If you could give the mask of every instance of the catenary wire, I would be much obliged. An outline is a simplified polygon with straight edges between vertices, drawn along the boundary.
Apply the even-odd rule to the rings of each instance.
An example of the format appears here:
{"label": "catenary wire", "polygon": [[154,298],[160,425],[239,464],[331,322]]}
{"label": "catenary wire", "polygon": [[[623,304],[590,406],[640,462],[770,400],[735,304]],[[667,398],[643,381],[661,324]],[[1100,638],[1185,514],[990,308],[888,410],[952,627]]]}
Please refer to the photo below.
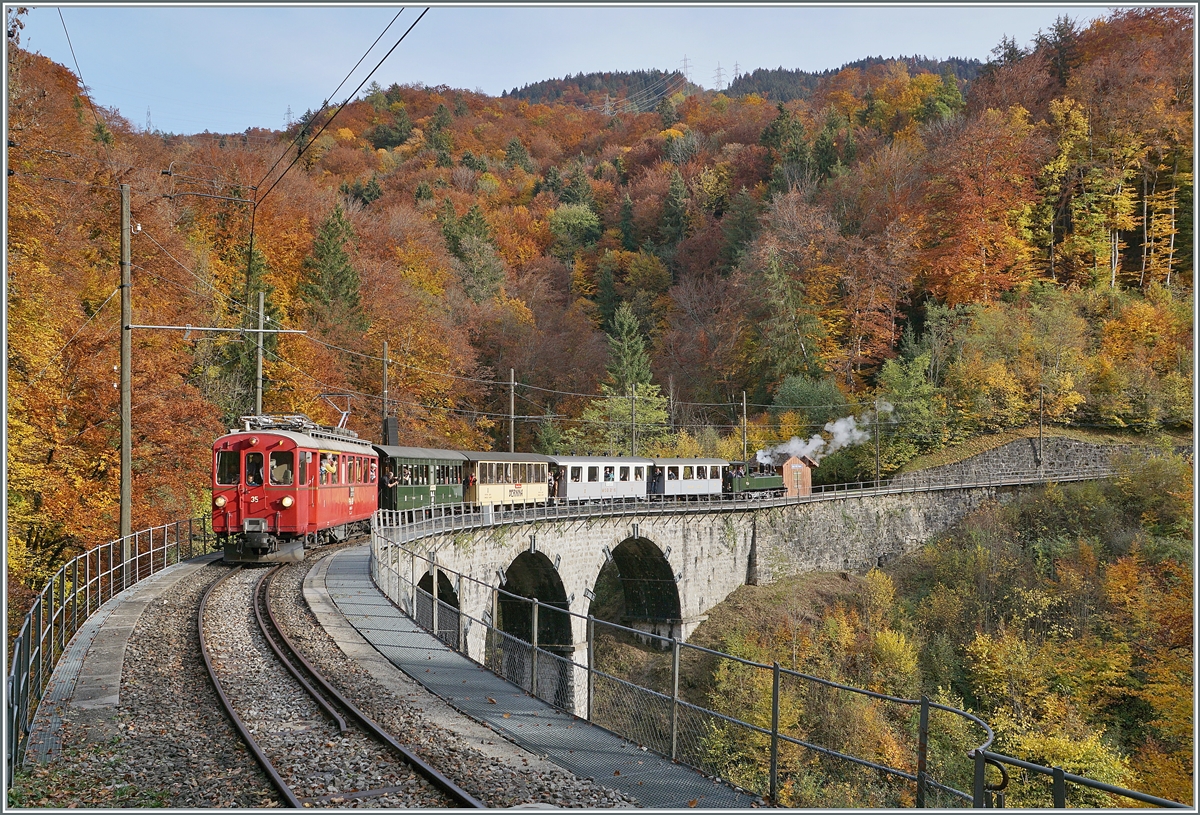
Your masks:
{"label": "catenary wire", "polygon": [[287,174],[299,161],[303,155],[329,126],[337,116],[354,97],[408,35],[430,9],[426,8],[363,80],[359,85],[333,112],[327,120],[302,149],[299,150],[296,156],[288,166],[263,194],[261,197],[256,197],[255,208],[266,199]]}
{"label": "catenary wire", "polygon": [[53,355],[50,358],[43,367],[33,378],[29,380],[29,385],[37,382],[54,361],[59,358],[65,350],[99,314],[104,308],[120,291],[120,287],[117,287],[93,313],[66,343]]}
{"label": "catenary wire", "polygon": [[[345,83],[400,16],[405,9],[401,8],[392,19],[372,44],[359,59],[331,94],[327,97],[325,102],[317,112],[312,116],[311,121],[319,117],[327,108],[329,104],[328,100],[336,98],[337,94]],[[292,141],[262,177],[256,186],[261,186],[287,155],[291,148],[295,146],[302,137],[303,130],[301,129]]]}

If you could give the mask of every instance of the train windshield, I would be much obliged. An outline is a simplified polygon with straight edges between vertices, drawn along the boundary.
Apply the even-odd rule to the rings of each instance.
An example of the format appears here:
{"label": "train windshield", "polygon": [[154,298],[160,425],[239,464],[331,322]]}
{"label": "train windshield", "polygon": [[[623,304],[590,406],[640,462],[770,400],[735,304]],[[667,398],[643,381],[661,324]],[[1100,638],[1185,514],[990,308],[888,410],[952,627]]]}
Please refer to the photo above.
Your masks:
{"label": "train windshield", "polygon": [[222,485],[237,485],[240,480],[240,457],[237,451],[220,451],[217,455],[217,462],[216,483]]}
{"label": "train windshield", "polygon": [[254,452],[246,454],[246,484],[249,486],[261,486],[263,482],[263,457],[262,453]]}
{"label": "train windshield", "polygon": [[269,476],[271,485],[291,485],[293,481],[293,472],[294,456],[292,451],[275,451],[270,454],[270,467]]}

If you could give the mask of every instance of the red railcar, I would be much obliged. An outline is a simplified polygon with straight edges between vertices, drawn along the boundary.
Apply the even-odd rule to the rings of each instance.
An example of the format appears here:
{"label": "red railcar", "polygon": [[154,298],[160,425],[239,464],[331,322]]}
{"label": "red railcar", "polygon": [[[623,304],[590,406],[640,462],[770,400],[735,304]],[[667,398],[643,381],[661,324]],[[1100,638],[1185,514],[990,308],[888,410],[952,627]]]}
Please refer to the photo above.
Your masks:
{"label": "red railcar", "polygon": [[213,530],[224,541],[224,560],[228,563],[286,562],[302,560],[304,546],[332,540],[342,540],[355,531],[365,531],[377,506],[378,459],[370,444],[349,430],[319,426],[303,416],[243,417],[243,428],[218,438],[213,444]]}

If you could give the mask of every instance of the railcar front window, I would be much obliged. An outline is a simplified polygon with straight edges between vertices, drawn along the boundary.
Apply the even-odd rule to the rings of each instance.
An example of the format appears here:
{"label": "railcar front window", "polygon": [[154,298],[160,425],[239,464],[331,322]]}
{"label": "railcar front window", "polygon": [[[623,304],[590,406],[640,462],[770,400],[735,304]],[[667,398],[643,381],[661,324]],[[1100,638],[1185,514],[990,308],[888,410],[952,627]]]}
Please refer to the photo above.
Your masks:
{"label": "railcar front window", "polygon": [[246,454],[246,484],[249,486],[261,486],[263,482],[263,457],[262,453],[254,452]]}
{"label": "railcar front window", "polygon": [[217,455],[217,467],[216,482],[221,485],[237,485],[240,480],[240,457],[237,451],[220,451]]}
{"label": "railcar front window", "polygon": [[270,469],[269,473],[270,483],[277,486],[281,485],[290,486],[293,482],[293,475],[294,455],[292,451],[275,451],[270,454]]}

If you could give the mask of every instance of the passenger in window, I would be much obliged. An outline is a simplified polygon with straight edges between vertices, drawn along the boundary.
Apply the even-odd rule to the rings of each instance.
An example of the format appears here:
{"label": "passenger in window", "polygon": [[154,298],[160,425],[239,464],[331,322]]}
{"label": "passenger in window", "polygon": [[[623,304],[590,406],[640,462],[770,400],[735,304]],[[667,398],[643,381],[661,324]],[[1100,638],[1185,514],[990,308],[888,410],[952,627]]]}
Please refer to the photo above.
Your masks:
{"label": "passenger in window", "polygon": [[612,467],[605,467],[604,474],[604,479],[606,482],[610,482],[614,480],[614,472]]}
{"label": "passenger in window", "polygon": [[667,467],[667,480],[678,480],[678,468],[674,467]]}
{"label": "passenger in window", "polygon": [[386,489],[391,489],[399,485],[399,481],[391,467],[390,466],[385,469],[384,480],[384,485]]}

